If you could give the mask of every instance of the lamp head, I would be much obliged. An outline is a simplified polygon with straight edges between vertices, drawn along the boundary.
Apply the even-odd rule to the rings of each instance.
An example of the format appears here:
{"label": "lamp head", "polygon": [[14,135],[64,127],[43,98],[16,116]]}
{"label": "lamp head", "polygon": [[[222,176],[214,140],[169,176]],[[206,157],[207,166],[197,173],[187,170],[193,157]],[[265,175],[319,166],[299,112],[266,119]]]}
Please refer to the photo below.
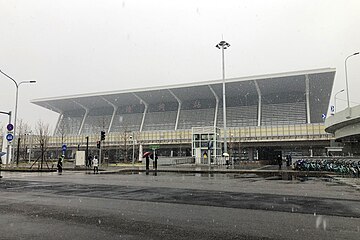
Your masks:
{"label": "lamp head", "polygon": [[222,41],[215,46],[220,49],[221,48],[228,49],[226,48],[230,47],[230,44],[223,40],[224,41]]}

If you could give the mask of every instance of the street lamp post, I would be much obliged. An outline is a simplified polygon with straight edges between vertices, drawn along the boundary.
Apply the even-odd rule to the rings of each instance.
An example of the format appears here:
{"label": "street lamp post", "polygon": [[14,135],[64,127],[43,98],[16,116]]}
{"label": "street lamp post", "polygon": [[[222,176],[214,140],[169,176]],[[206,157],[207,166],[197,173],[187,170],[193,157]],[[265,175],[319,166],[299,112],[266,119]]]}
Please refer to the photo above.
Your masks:
{"label": "street lamp post", "polygon": [[132,167],[134,167],[135,160],[135,156],[134,145],[135,145],[134,132],[131,136],[130,134],[130,138],[132,141]]}
{"label": "street lamp post", "polygon": [[[17,116],[18,100],[18,94],[19,86],[22,84],[28,83],[32,84],[37,82],[35,80],[23,81],[19,82],[19,83],[11,77],[2,71],[0,69],[0,73],[1,73],[13,81],[16,87],[16,92],[15,109],[14,124],[14,128],[13,133],[14,131],[14,137],[13,142],[16,138],[16,131],[17,123],[16,125],[17,120]],[[13,158],[13,153],[11,157]],[[12,150],[13,152],[13,149]]]}
{"label": "street lamp post", "polygon": [[224,140],[224,153],[227,153],[227,137],[226,118],[226,101],[225,82],[225,71],[224,50],[231,46],[230,45],[230,44],[225,41],[222,41],[216,45],[217,48],[222,50],[222,77],[223,99],[223,122]]}
{"label": "street lamp post", "polygon": [[352,54],[347,57],[346,56],[345,63],[345,71],[346,85],[347,101],[347,105],[350,110],[350,106],[349,91],[348,83],[347,68],[347,60],[351,57],[359,54],[359,52],[356,52]]}
{"label": "street lamp post", "polygon": [[29,140],[30,144],[28,145],[30,145],[28,151],[28,162],[30,165],[31,159],[32,143],[32,132],[31,130],[27,132],[24,134],[29,136]]}
{"label": "street lamp post", "polygon": [[344,89],[343,89],[339,91],[335,94],[334,99],[334,112],[335,114],[337,110],[336,103],[337,95],[340,93],[344,92]]}

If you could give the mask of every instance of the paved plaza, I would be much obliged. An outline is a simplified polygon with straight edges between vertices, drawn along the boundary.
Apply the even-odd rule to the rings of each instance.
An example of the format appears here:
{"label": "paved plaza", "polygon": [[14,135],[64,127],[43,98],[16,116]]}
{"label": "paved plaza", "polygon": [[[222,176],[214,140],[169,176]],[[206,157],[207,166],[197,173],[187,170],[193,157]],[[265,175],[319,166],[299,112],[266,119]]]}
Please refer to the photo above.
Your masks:
{"label": "paved plaza", "polygon": [[266,177],[252,173],[237,174],[160,172],[156,173],[132,173],[94,174],[90,171],[64,171],[62,175],[55,173],[34,173],[2,172],[3,177],[0,181],[0,226],[2,239],[158,239],[360,239],[360,190],[340,178],[312,177],[289,180],[273,177]]}

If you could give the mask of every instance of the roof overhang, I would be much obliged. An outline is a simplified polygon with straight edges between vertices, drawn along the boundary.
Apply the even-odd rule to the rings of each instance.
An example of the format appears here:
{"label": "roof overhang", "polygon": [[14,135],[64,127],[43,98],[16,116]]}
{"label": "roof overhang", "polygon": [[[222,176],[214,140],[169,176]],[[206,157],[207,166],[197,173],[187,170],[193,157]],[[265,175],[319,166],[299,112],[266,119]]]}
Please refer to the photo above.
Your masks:
{"label": "roof overhang", "polygon": [[[109,102],[118,106],[125,106],[131,104],[141,104],[142,100],[149,104],[163,102],[175,102],[177,101],[170,92],[170,90],[181,100],[204,99],[213,99],[214,96],[209,87],[210,86],[221,99],[222,93],[222,87],[223,79],[215,80],[190,83],[132,89],[81,94],[37,99],[32,100],[31,103],[59,113],[70,111],[76,111],[83,106],[91,108],[100,108],[109,107]],[[297,91],[305,93],[305,75],[309,76],[310,82],[313,87],[310,88],[310,94],[321,99],[326,99],[324,104],[328,107],[328,103],[330,98],[335,72],[335,68],[323,68],[311,70],[300,71],[243,77],[225,79],[227,97],[257,96],[258,94],[254,82],[257,82],[262,95],[273,94],[279,94],[291,91]]]}

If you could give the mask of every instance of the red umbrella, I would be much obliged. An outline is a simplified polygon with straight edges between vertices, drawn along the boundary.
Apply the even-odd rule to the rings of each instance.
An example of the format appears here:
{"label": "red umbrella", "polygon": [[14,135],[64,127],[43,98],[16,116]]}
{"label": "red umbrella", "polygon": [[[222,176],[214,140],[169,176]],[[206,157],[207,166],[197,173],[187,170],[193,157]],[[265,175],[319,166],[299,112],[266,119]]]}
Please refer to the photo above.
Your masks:
{"label": "red umbrella", "polygon": [[149,152],[146,152],[143,154],[143,158],[144,158],[150,155],[151,154],[153,153]]}

